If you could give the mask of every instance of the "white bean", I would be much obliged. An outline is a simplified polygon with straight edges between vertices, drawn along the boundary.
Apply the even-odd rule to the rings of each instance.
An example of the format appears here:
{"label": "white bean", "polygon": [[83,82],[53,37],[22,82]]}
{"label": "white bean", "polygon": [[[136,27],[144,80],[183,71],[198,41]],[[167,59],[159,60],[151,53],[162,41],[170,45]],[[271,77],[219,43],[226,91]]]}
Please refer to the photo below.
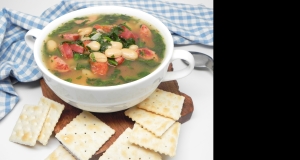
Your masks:
{"label": "white bean", "polygon": [[101,45],[100,44],[100,43],[96,41],[92,41],[86,45],[93,51],[98,51],[99,50]]}
{"label": "white bean", "polygon": [[93,28],[91,27],[88,27],[79,29],[78,30],[79,35],[83,36],[86,35],[90,34],[92,32]]}
{"label": "white bean", "polygon": [[105,50],[105,55],[110,58],[116,58],[122,56],[122,51],[119,49],[113,48],[109,48]]}
{"label": "white bean", "polygon": [[138,46],[136,45],[131,45],[130,44],[129,49],[134,50],[134,51],[138,49]]}
{"label": "white bean", "polygon": [[120,51],[122,51],[122,57],[126,59],[127,60],[136,60],[138,57],[138,53],[135,51],[131,49],[125,48],[124,48]]}
{"label": "white bean", "polygon": [[120,49],[124,48],[123,47],[122,43],[120,42],[114,41],[109,42],[111,43],[111,48]]}
{"label": "white bean", "polygon": [[56,42],[53,40],[48,40],[47,43],[47,48],[49,52],[54,52],[57,48],[58,47]]}
{"label": "white bean", "polygon": [[91,57],[92,61],[96,60],[98,62],[107,62],[107,58],[103,53],[99,52],[92,52],[90,55],[90,59]]}
{"label": "white bean", "polygon": [[90,37],[82,36],[81,36],[80,40],[83,41],[87,40],[91,40],[91,38]]}

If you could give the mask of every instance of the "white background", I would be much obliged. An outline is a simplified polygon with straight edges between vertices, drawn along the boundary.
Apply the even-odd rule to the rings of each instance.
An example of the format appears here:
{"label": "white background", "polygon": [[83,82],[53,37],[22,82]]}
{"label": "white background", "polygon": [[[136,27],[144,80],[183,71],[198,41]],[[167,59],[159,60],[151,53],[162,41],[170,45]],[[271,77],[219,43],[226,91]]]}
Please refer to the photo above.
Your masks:
{"label": "white background", "polygon": [[[213,160],[213,144],[214,140],[213,119],[214,105],[213,100],[213,74],[207,70],[194,70],[191,74],[186,77],[177,80],[179,84],[179,90],[192,98],[194,106],[194,111],[190,120],[182,125],[179,138],[176,155],[173,157],[164,156],[163,160]],[[34,82],[26,83],[18,83],[14,85],[16,92],[20,95],[20,100],[11,113],[10,113],[0,121],[0,160],[15,160],[19,159],[26,160],[41,160],[46,158],[59,144],[58,140],[53,135],[49,140],[48,144],[44,146],[38,142],[34,147],[31,147],[14,143],[9,141],[9,138],[13,128],[20,114],[24,104],[37,104],[42,93],[38,80]],[[39,1],[27,0],[1,0],[0,5],[0,10],[4,7],[9,8],[26,13],[38,16],[46,9],[60,2],[60,0]],[[209,47],[201,45],[190,45],[188,46],[175,46],[175,49],[182,49],[194,51],[199,51],[207,54],[213,57],[213,47]],[[173,2],[192,4],[202,4],[209,8],[213,8],[213,0],[167,0]],[[174,71],[181,68],[185,65],[179,60],[173,62]]]}

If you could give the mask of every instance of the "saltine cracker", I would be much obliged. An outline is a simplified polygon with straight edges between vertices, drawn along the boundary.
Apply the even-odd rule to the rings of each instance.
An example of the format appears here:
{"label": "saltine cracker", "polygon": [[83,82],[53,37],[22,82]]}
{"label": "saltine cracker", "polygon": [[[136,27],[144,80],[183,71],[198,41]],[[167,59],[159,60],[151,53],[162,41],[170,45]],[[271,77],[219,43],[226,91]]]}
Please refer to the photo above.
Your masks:
{"label": "saltine cracker", "polygon": [[175,122],[173,119],[162,116],[136,107],[133,107],[125,111],[125,115],[129,117],[134,121],[137,123],[138,123],[144,128],[151,132],[158,137],[159,137]]}
{"label": "saltine cracker", "polygon": [[17,121],[14,127],[11,135],[9,139],[10,141],[26,145],[33,146],[35,145],[42,127],[45,120],[50,107],[48,106],[41,106],[37,105],[25,104]]}
{"label": "saltine cracker", "polygon": [[147,149],[144,148],[134,144],[129,143],[128,139],[132,131],[130,128],[127,128],[118,138],[103,154],[99,159],[100,160],[147,160],[161,160],[162,158],[160,154],[151,150]]}
{"label": "saltine cracker", "polygon": [[46,145],[47,144],[50,137],[51,136],[55,126],[58,121],[63,110],[65,106],[64,105],[42,96],[39,101],[38,105],[45,106],[49,106],[50,108],[43,126],[38,138],[38,141],[44,145]]}
{"label": "saltine cracker", "polygon": [[171,156],[171,157],[176,155],[176,152],[179,134],[181,125],[179,122],[175,122],[161,137],[156,137],[155,135],[143,128],[137,123],[135,123],[131,133],[129,137],[129,142],[154,151],[157,152],[167,155]]}
{"label": "saltine cracker", "polygon": [[58,133],[55,136],[66,148],[68,150],[77,158],[81,160],[89,160],[95,153],[115,132],[112,128],[107,125],[91,113],[86,111],[83,111],[78,115]]}
{"label": "saltine cracker", "polygon": [[44,160],[77,160],[61,145],[60,145]]}
{"label": "saltine cracker", "polygon": [[181,117],[181,113],[185,97],[180,95],[175,94],[171,92],[165,91],[157,88],[152,94],[143,101],[136,106],[139,108],[144,109],[166,117],[173,118],[171,119],[177,120]]}

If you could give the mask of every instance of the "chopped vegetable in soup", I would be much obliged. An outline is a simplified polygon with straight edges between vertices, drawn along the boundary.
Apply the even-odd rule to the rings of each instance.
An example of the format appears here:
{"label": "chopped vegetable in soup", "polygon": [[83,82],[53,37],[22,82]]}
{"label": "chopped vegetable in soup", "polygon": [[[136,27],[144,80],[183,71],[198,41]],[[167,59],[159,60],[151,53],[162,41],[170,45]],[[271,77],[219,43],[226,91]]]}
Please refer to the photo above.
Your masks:
{"label": "chopped vegetable in soup", "polygon": [[62,79],[69,82],[81,85],[96,86],[112,86],[131,82],[137,80],[146,76],[155,70],[160,64],[164,57],[165,45],[163,38],[155,28],[144,21],[126,15],[114,14],[104,14],[102,15],[92,15],[84,17],[79,17],[63,24],[50,33],[44,43],[43,52],[43,56],[44,62],[47,67],[53,74]]}

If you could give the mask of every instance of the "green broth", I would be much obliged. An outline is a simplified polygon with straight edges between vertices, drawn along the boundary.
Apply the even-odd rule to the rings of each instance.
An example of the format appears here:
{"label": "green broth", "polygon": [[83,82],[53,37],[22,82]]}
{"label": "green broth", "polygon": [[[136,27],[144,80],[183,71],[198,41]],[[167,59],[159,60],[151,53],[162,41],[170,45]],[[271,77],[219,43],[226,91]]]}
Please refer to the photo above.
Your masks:
{"label": "green broth", "polygon": [[[81,85],[96,86],[109,86],[127,83],[137,80],[153,72],[160,64],[164,57],[165,51],[165,45],[164,40],[155,27],[146,22],[136,18],[125,15],[113,14],[103,14],[101,15],[92,15],[84,17],[79,17],[63,24],[51,32],[45,40],[42,52],[43,56],[43,60],[48,70],[58,77],[68,82]],[[134,51],[139,55],[137,59],[126,59],[122,49],[122,56],[118,58],[119,59],[123,59],[123,63],[119,64],[116,56],[108,57],[108,62],[95,62],[100,59],[95,59],[91,53],[96,52],[105,53],[106,50],[113,45],[109,41],[119,42],[123,44],[123,49],[128,48],[132,45],[137,45],[138,49]],[[73,58],[66,58],[67,56],[62,52],[67,50],[58,48],[64,44],[70,46],[76,44],[80,48],[84,48],[83,54],[72,49]],[[91,26],[93,29],[90,33],[83,36],[81,35],[79,39],[73,40],[66,38],[66,34],[78,34],[78,29],[83,29]],[[108,68],[104,75],[99,74],[91,68],[94,63],[108,63]],[[64,71],[57,69],[59,65],[54,65],[53,58],[55,55],[65,62],[69,69],[68,71]],[[88,41],[97,41],[100,45],[99,50],[91,50],[91,47],[83,45]],[[58,47],[53,51],[47,47],[47,42],[52,39]],[[109,31],[105,31],[102,27],[105,26],[110,26]],[[144,27],[149,28],[151,38],[147,37],[149,33]],[[94,25],[100,25],[102,29],[97,29]],[[150,59],[143,55],[151,55]],[[94,34],[101,35],[95,38]],[[128,35],[133,35],[128,37]]]}

